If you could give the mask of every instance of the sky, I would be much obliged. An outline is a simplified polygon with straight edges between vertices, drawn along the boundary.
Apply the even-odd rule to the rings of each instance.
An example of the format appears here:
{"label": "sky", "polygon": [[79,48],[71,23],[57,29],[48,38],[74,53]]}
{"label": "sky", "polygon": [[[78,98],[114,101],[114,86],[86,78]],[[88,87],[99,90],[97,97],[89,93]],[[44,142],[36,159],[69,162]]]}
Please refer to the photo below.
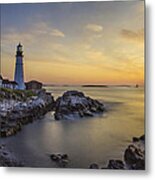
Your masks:
{"label": "sky", "polygon": [[107,2],[94,2],[45,3],[17,4],[1,4],[1,59],[1,73],[5,78],[14,79],[15,62],[16,46],[20,41],[22,43],[24,52],[24,73],[25,81],[33,80],[34,79],[49,84],[76,84],[74,85],[85,84],[144,84],[144,1],[111,1]]}

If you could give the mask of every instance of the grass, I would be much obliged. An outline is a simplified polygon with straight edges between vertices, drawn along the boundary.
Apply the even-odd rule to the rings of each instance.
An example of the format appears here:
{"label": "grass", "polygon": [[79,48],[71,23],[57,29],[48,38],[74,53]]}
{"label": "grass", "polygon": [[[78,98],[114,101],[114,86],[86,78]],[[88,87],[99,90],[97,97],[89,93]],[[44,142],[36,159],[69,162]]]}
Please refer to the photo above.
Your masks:
{"label": "grass", "polygon": [[[17,97],[23,99],[25,99],[29,97],[36,96],[36,93],[34,91],[28,90],[17,90],[5,88],[0,88],[0,93],[0,100],[3,100],[5,97],[10,96],[11,98],[11,96],[15,98]],[[5,92],[3,93],[1,93],[1,92]]]}

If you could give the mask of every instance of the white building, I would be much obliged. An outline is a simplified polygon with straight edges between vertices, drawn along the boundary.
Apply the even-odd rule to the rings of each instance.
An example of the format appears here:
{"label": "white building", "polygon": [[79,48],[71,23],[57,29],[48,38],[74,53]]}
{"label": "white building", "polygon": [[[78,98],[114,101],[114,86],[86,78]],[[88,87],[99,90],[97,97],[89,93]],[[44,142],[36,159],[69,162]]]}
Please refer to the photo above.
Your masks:
{"label": "white building", "polygon": [[13,89],[17,89],[18,84],[14,81],[10,81],[7,79],[3,79],[1,75],[0,76],[0,87],[5,88]]}
{"label": "white building", "polygon": [[18,85],[15,81],[10,81],[7,79],[3,79],[2,83],[2,87],[5,88],[13,89],[17,89]]}
{"label": "white building", "polygon": [[25,88],[24,78],[23,63],[23,54],[22,45],[19,43],[18,47],[17,45],[16,58],[16,64],[14,77],[14,81],[17,82],[18,86],[17,84],[17,89],[19,89],[24,90]]}

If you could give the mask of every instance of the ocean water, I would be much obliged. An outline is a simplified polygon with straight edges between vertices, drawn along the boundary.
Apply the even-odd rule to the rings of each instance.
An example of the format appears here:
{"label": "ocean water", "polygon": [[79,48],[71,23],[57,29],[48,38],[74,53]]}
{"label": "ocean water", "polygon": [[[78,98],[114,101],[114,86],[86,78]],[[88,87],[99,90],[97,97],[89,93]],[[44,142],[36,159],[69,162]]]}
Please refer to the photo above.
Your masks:
{"label": "ocean water", "polygon": [[66,168],[88,168],[90,164],[96,162],[102,167],[107,165],[109,159],[123,159],[123,154],[127,145],[131,143],[132,137],[144,135],[144,89],[141,87],[137,88],[131,87],[117,87],[101,88],[93,87],[95,88],[81,87],[50,87],[46,87],[47,91],[52,93],[56,98],[68,90],[78,90],[83,92],[87,95],[91,97],[99,100],[105,104],[107,111],[101,115],[98,115],[92,118],[84,118],[76,120],[66,121],[65,120],[59,121],[54,120],[52,112],[47,113],[45,116],[32,123],[25,126],[17,135],[7,138],[1,139],[17,157],[19,160],[24,161],[26,166],[34,167],[58,167],[58,165],[51,161],[48,154],[55,153],[67,153],[69,157],[69,162]]}

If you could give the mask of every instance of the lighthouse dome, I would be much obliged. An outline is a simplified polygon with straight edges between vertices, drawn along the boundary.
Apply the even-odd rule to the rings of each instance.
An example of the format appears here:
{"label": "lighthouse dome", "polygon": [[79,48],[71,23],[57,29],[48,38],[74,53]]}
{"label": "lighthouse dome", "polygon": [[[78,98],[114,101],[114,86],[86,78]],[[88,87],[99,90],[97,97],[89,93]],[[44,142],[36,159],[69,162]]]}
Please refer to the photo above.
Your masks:
{"label": "lighthouse dome", "polygon": [[18,46],[16,47],[22,47],[21,43],[19,42]]}

